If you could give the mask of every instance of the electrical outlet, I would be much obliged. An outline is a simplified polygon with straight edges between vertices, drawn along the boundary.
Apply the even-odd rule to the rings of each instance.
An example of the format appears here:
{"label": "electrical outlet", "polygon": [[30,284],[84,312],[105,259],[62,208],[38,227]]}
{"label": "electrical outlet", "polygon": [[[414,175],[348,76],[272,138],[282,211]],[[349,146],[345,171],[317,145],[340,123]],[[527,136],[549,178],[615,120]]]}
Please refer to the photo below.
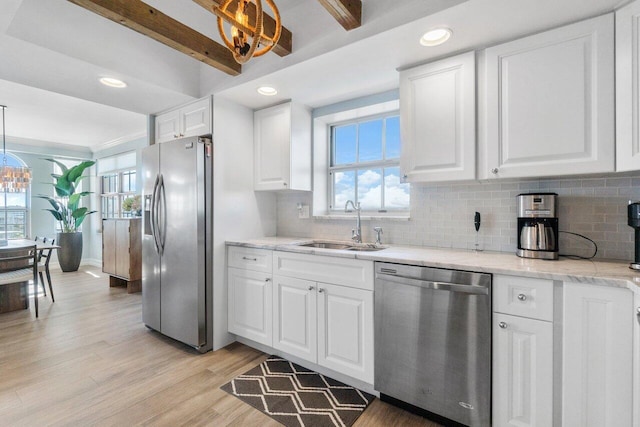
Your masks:
{"label": "electrical outlet", "polygon": [[298,211],[298,218],[301,219],[308,219],[309,217],[309,205],[302,205],[300,209]]}

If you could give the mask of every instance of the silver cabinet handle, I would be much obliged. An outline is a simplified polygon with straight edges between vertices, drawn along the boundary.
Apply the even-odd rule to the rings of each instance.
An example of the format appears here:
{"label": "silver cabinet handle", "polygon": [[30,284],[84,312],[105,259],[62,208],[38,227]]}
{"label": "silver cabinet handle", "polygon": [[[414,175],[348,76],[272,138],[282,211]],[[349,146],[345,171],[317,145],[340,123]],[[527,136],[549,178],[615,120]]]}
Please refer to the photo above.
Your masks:
{"label": "silver cabinet handle", "polygon": [[521,293],[517,296],[518,300],[523,301],[523,302],[527,300],[527,296],[526,295]]}
{"label": "silver cabinet handle", "polygon": [[252,261],[257,261],[257,258],[251,258],[243,256],[242,258],[243,260]]}
{"label": "silver cabinet handle", "polygon": [[310,291],[314,290],[314,287],[313,286],[309,286],[308,289]]}
{"label": "silver cabinet handle", "polygon": [[509,326],[508,325],[506,322],[499,322],[499,324],[498,324],[500,328],[505,329]]}
{"label": "silver cabinet handle", "polygon": [[318,291],[319,293],[323,293],[324,291],[324,289],[323,288],[319,288]]}
{"label": "silver cabinet handle", "polygon": [[499,170],[498,168],[492,168],[490,172],[495,175],[498,174]]}
{"label": "silver cabinet handle", "polygon": [[637,310],[637,317],[639,324],[640,322],[640,307],[638,307]]}

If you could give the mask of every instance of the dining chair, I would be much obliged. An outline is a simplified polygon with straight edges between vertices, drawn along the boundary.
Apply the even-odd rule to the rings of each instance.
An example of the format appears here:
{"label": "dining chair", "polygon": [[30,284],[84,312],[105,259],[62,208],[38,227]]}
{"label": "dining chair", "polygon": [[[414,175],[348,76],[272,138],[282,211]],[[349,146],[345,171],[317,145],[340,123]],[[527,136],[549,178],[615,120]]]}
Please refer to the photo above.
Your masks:
{"label": "dining chair", "polygon": [[0,251],[0,286],[5,285],[33,281],[34,301],[36,317],[38,317],[38,277],[37,256],[36,245],[19,248],[3,247]]}
{"label": "dining chair", "polygon": [[[49,266],[50,258],[51,260],[52,249],[42,249],[38,251],[37,261],[38,267],[38,272],[44,293],[45,297],[47,295],[44,280],[43,271],[46,275],[52,301],[55,302],[54,294],[52,288],[52,284]],[[51,245],[55,245],[55,239],[52,239],[50,243]],[[47,237],[43,238],[43,243],[47,243]]]}

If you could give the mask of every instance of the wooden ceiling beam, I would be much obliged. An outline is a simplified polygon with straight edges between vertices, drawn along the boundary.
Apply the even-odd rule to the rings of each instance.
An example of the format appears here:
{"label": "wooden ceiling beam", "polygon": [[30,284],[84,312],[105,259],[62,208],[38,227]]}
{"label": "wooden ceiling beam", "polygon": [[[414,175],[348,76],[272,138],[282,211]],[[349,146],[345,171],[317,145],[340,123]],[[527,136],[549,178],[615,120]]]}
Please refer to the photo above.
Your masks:
{"label": "wooden ceiling beam", "polygon": [[225,46],[214,41],[198,32],[139,0],[67,0],[77,5],[138,32],[205,63],[230,75],[240,75],[241,67],[234,59],[232,54]]}
{"label": "wooden ceiling beam", "polygon": [[[292,52],[292,32],[283,26],[282,29],[279,41],[273,49],[273,52],[282,57],[288,55]],[[264,34],[269,37],[273,37],[275,33],[275,19],[266,13],[264,13],[263,24],[264,30]],[[192,0],[213,14],[213,8],[220,6],[223,0]],[[248,5],[248,13],[250,21],[255,22],[256,10],[254,2]],[[228,11],[232,14],[235,14],[237,5],[235,2],[230,4]],[[212,25],[215,25],[215,21],[212,21]]]}
{"label": "wooden ceiling beam", "polygon": [[362,5],[361,0],[318,0],[329,13],[348,31],[357,28],[361,26],[361,21]]}

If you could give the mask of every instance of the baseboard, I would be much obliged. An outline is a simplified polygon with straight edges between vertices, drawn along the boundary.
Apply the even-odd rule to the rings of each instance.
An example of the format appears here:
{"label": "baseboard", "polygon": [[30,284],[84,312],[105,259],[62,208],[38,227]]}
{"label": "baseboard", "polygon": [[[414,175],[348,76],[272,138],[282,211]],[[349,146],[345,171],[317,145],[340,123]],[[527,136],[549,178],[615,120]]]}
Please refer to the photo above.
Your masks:
{"label": "baseboard", "polygon": [[[88,266],[101,268],[102,266],[102,261],[99,259],[93,259],[89,258],[87,259],[82,259],[80,266]],[[61,269],[57,260],[52,259],[49,266],[50,270],[55,271],[61,271]]]}
{"label": "baseboard", "polygon": [[101,269],[102,265],[102,260],[100,259],[95,259],[90,258],[86,259],[83,259],[81,262],[81,266],[90,265],[88,266],[100,267]]}

